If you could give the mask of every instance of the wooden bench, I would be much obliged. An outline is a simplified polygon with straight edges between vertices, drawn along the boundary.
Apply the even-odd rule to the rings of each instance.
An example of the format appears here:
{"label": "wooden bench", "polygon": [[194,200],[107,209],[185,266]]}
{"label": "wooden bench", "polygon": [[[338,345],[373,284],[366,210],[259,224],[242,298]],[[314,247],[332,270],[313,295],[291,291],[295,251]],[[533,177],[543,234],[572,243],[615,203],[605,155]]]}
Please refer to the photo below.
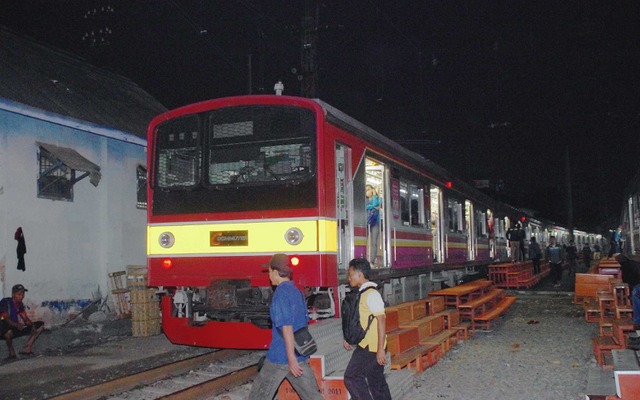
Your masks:
{"label": "wooden bench", "polygon": [[401,353],[419,344],[419,336],[418,329],[414,327],[409,328],[402,328],[387,332],[387,351],[393,356]]}
{"label": "wooden bench", "polygon": [[394,310],[391,310],[387,308],[385,311],[386,316],[385,320],[386,324],[386,330],[388,331],[392,331],[399,328],[399,319],[398,312]]}
{"label": "wooden bench", "polygon": [[604,362],[606,354],[611,354],[611,350],[616,349],[620,349],[624,347],[615,342],[614,338],[610,336],[597,336],[593,338],[592,346],[593,344],[593,352],[596,358],[597,363],[604,368],[608,366]]}
{"label": "wooden bench", "polygon": [[504,289],[498,288],[493,288],[486,294],[478,298],[474,299],[462,304],[458,307],[461,317],[465,317],[472,322],[472,329],[475,329],[473,322],[473,320],[476,315],[476,311],[484,312],[492,305],[503,297],[505,293]]}
{"label": "wooden bench", "polygon": [[577,273],[575,276],[575,283],[574,304],[581,304],[586,299],[591,298],[595,299],[599,289],[604,289],[609,290],[612,277],[611,275],[591,274]]}
{"label": "wooden bench", "polygon": [[445,301],[444,297],[440,296],[430,296],[420,300],[425,302],[428,310],[428,315],[433,315],[444,310],[445,310]]}
{"label": "wooden bench", "polygon": [[583,308],[585,315],[585,320],[588,322],[599,322],[602,318],[601,309],[597,301],[594,299],[587,298],[583,304]]}
{"label": "wooden bench", "polygon": [[401,353],[392,356],[390,365],[391,369],[398,370],[403,368],[414,369],[417,374],[432,366],[441,358],[441,350],[439,345],[417,345]]}
{"label": "wooden bench", "polygon": [[409,303],[400,303],[400,304],[386,308],[385,312],[397,312],[398,316],[398,320],[400,324],[407,322],[412,320],[412,305]]}
{"label": "wooden bench", "polygon": [[459,324],[455,325],[450,328],[451,329],[458,331],[458,335],[457,336],[459,340],[461,336],[466,340],[473,334],[473,330],[471,328],[471,322],[460,322]]}
{"label": "wooden bench", "polygon": [[438,316],[443,316],[445,324],[445,329],[451,329],[455,325],[460,324],[460,311],[457,309],[446,309],[433,315]]}
{"label": "wooden bench", "polygon": [[438,314],[436,315],[426,316],[417,320],[406,322],[400,325],[400,328],[418,328],[418,333],[419,339],[423,339],[438,333],[445,329],[445,325],[444,316]]}
{"label": "wooden bench", "polygon": [[479,325],[485,329],[489,329],[491,321],[498,317],[507,311],[510,306],[515,302],[516,298],[512,296],[506,296],[493,308],[485,312],[479,316],[474,317],[474,324]]}
{"label": "wooden bench", "polygon": [[441,356],[448,352],[452,345],[457,343],[458,331],[453,329],[445,329],[439,333],[421,340],[420,341],[420,345],[435,345],[440,346],[441,352]]}

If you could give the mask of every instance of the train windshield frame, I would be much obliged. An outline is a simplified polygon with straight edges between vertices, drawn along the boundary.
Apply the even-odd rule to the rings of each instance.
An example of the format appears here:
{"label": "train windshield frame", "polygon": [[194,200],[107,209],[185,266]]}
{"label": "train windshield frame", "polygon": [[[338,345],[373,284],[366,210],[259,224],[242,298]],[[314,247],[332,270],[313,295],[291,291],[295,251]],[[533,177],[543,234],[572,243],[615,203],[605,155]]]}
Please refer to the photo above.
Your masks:
{"label": "train windshield frame", "polygon": [[315,207],[317,203],[316,174],[316,116],[313,110],[299,107],[268,105],[247,105],[221,108],[176,118],[159,125],[155,130],[155,170],[152,181],[153,197],[153,211],[154,215],[302,208]]}

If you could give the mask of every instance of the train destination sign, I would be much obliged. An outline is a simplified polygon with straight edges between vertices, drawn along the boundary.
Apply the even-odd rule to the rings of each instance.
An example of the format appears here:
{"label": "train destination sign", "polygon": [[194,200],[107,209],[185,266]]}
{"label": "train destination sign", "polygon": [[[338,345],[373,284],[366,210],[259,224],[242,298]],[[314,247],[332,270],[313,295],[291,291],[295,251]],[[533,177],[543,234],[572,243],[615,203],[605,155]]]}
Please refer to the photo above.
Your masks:
{"label": "train destination sign", "polygon": [[248,230],[238,230],[236,231],[210,231],[210,246],[248,246]]}

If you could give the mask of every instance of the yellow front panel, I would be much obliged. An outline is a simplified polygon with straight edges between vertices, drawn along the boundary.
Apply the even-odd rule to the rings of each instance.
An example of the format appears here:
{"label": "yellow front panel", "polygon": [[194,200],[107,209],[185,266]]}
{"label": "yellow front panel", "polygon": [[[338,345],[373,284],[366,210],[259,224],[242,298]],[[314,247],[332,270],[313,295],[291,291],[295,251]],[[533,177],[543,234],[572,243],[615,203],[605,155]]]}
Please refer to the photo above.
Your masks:
{"label": "yellow front panel", "polygon": [[[252,221],[233,223],[219,223],[201,224],[149,225],[147,231],[147,256],[180,255],[204,255],[291,252],[302,253],[319,252],[337,252],[337,227],[335,221],[327,220],[270,220],[268,221]],[[248,245],[236,246],[211,246],[210,237],[212,231],[246,231],[248,235]],[[298,228],[304,235],[302,242],[297,245],[291,245],[285,241],[285,233],[292,228]],[[164,232],[171,232],[175,238],[175,244],[169,248],[164,248],[159,245],[158,237]]]}

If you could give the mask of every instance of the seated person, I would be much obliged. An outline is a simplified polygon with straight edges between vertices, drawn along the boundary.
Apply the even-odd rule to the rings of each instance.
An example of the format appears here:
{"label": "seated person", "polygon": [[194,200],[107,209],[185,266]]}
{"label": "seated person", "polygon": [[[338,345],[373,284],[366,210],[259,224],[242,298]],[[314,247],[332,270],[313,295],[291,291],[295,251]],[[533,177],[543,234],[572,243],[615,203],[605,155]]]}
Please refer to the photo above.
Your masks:
{"label": "seated person", "polygon": [[16,358],[16,353],[13,344],[13,339],[18,337],[30,335],[23,350],[19,352],[22,355],[31,356],[35,354],[32,351],[32,346],[44,328],[44,323],[41,321],[32,322],[27,315],[23,302],[26,290],[22,284],[13,285],[12,292],[12,296],[5,298],[0,301],[0,332],[1,338],[5,340],[8,348],[9,354],[6,360],[11,360]]}

